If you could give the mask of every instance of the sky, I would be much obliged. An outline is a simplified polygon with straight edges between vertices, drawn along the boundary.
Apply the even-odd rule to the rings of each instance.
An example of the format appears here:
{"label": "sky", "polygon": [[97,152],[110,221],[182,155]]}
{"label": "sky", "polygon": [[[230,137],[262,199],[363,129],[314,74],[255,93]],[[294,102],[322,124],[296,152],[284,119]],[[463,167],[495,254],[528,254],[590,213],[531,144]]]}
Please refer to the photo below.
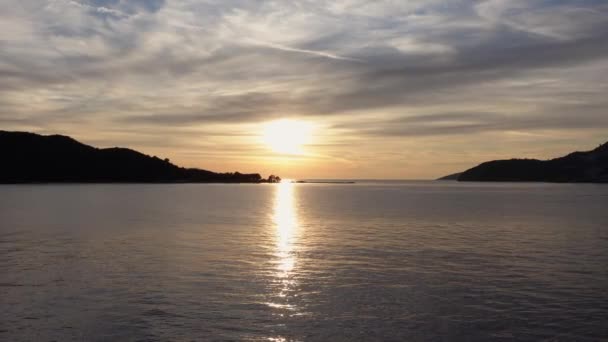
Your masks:
{"label": "sky", "polygon": [[[294,178],[362,178],[429,179],[470,168],[483,161],[515,157],[554,158],[575,150],[589,150],[608,140],[608,2],[604,0],[460,0],[388,1],[335,0],[269,1],[241,0],[4,0],[0,2],[0,129],[67,135],[97,147],[123,146],[168,159],[179,165],[221,171],[272,173]],[[291,154],[273,150],[260,138],[270,121],[286,119],[310,126],[310,136],[301,153]]]}

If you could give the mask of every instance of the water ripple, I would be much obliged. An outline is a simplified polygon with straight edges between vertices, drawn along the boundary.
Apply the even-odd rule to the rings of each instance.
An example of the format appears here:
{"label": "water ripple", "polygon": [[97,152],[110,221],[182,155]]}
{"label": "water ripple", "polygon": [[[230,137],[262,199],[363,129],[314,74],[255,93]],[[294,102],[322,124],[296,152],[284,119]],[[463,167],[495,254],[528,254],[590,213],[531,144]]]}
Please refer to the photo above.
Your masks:
{"label": "water ripple", "polygon": [[47,340],[115,340],[150,341],[215,339],[267,341],[390,340],[426,341],[431,340],[568,340],[595,341],[608,337],[608,214],[605,209],[606,187],[567,187],[471,185],[369,184],[346,186],[294,184],[270,185],[229,185],[31,186],[26,197],[19,186],[3,186],[0,201],[0,340],[14,341]]}

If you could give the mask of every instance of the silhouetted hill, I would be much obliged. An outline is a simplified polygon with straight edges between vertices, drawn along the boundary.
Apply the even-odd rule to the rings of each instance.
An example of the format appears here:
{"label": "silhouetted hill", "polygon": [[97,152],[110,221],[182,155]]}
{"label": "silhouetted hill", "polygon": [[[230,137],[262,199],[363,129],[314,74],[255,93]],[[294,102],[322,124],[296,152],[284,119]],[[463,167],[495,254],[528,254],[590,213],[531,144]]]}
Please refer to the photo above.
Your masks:
{"label": "silhouetted hill", "polygon": [[146,155],[136,151],[124,148],[115,148],[99,149],[81,143],[67,136],[55,135],[45,136],[24,132],[12,132],[0,131],[0,183],[55,182],[221,182],[236,183],[240,182],[255,183],[266,181],[259,174],[219,173],[198,169],[189,169],[176,166],[168,161]]}
{"label": "silhouetted hill", "polygon": [[445,176],[437,179],[438,180],[458,180],[459,176],[463,173],[458,172],[460,173],[456,173]]}
{"label": "silhouetted hill", "polygon": [[608,142],[591,151],[585,152],[575,152],[563,157],[545,161],[530,159],[517,159],[490,161],[463,172],[457,180],[462,181],[527,181],[550,182],[585,182],[604,183],[608,182]]}

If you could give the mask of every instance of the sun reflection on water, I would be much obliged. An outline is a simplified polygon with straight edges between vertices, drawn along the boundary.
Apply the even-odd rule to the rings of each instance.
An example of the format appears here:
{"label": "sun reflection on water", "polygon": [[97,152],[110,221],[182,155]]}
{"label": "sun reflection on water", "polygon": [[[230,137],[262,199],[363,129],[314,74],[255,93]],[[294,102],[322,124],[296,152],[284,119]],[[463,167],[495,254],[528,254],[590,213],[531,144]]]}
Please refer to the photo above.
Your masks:
{"label": "sun reflection on water", "polygon": [[284,181],[276,186],[275,200],[273,220],[275,228],[276,244],[276,250],[275,254],[277,258],[276,274],[277,282],[279,286],[277,296],[283,299],[284,303],[268,303],[271,307],[291,310],[295,310],[295,307],[289,303],[289,294],[293,289],[295,282],[292,278],[294,269],[296,262],[294,247],[298,225],[297,214],[294,202],[294,184],[288,181]]}

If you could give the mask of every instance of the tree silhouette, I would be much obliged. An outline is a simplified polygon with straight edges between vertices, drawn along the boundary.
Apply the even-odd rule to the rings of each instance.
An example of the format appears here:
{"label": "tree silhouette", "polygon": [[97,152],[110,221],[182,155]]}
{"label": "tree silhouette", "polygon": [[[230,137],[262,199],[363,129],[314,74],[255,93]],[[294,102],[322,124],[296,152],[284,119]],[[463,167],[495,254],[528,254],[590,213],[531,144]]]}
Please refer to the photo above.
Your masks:
{"label": "tree silhouette", "polygon": [[268,178],[268,182],[271,183],[279,183],[281,182],[281,178],[278,176],[274,175],[270,175]]}

